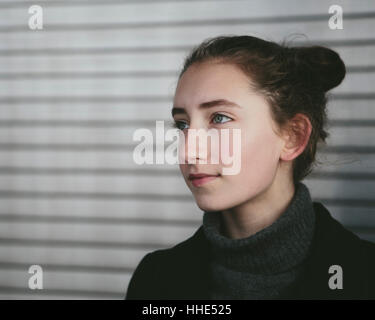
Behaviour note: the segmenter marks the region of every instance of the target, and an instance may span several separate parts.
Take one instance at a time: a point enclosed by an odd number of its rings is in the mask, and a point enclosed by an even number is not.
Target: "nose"
[[[185,157],[184,162],[185,164],[194,163],[207,163],[207,159],[209,158],[208,149],[207,133],[205,129],[200,128],[200,129],[190,128],[184,133],[185,135],[184,139],[185,145]]]

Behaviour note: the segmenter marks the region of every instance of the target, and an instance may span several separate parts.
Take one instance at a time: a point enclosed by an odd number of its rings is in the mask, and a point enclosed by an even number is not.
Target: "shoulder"
[[[315,234],[318,241],[328,241],[334,245],[338,245],[343,248],[345,244],[350,246],[345,249],[356,248],[354,249],[362,248],[370,253],[375,253],[375,243],[362,239],[344,226],[343,224],[334,218],[326,207],[322,203],[318,202],[313,202],[316,219],[316,230]]]
[[[311,253],[309,263],[309,276],[312,287],[319,288],[319,292],[330,298],[375,298],[375,277],[372,272],[375,266],[375,244],[359,237],[335,219],[324,205],[318,202],[314,202],[314,208],[316,220],[314,238],[312,244]],[[335,270],[340,269],[342,273],[344,281],[344,290],[328,290],[327,282],[331,275],[332,265]]]
[[[147,299],[160,298],[160,292],[167,291],[166,285],[181,281],[182,276],[188,276],[185,272],[194,273],[194,265],[192,262],[193,257],[202,262],[204,257],[205,241],[203,234],[202,227],[199,227],[191,237],[169,248],[156,250],[145,255],[138,264],[131,277],[126,295],[126,299]]]

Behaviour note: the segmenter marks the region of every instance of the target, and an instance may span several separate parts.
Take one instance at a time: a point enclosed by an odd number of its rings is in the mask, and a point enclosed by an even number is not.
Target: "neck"
[[[282,188],[275,182],[267,188],[267,189],[250,200],[235,207],[222,211],[222,220],[221,231],[224,236],[233,239],[237,239],[246,238],[258,232],[275,222],[286,209],[291,202],[295,192],[295,188],[294,183],[284,184]]]

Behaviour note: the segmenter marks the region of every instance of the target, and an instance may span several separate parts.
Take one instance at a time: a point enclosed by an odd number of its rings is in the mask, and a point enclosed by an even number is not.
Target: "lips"
[[[197,187],[202,185],[217,178],[220,175],[213,175],[201,173],[197,173],[199,174],[189,174],[189,180],[191,180],[193,185]]]
[[[218,175],[213,175],[201,173],[197,173],[199,174],[189,174],[189,180],[197,179],[205,177],[211,177],[216,176]]]

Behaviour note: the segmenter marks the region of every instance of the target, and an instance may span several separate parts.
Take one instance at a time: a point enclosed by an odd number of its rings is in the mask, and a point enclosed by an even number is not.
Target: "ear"
[[[312,129],[311,123],[308,117],[302,113],[298,113],[290,120],[284,129],[283,139],[285,143],[280,156],[280,160],[288,161],[292,160],[298,157],[305,149],[307,144],[308,144]]]

